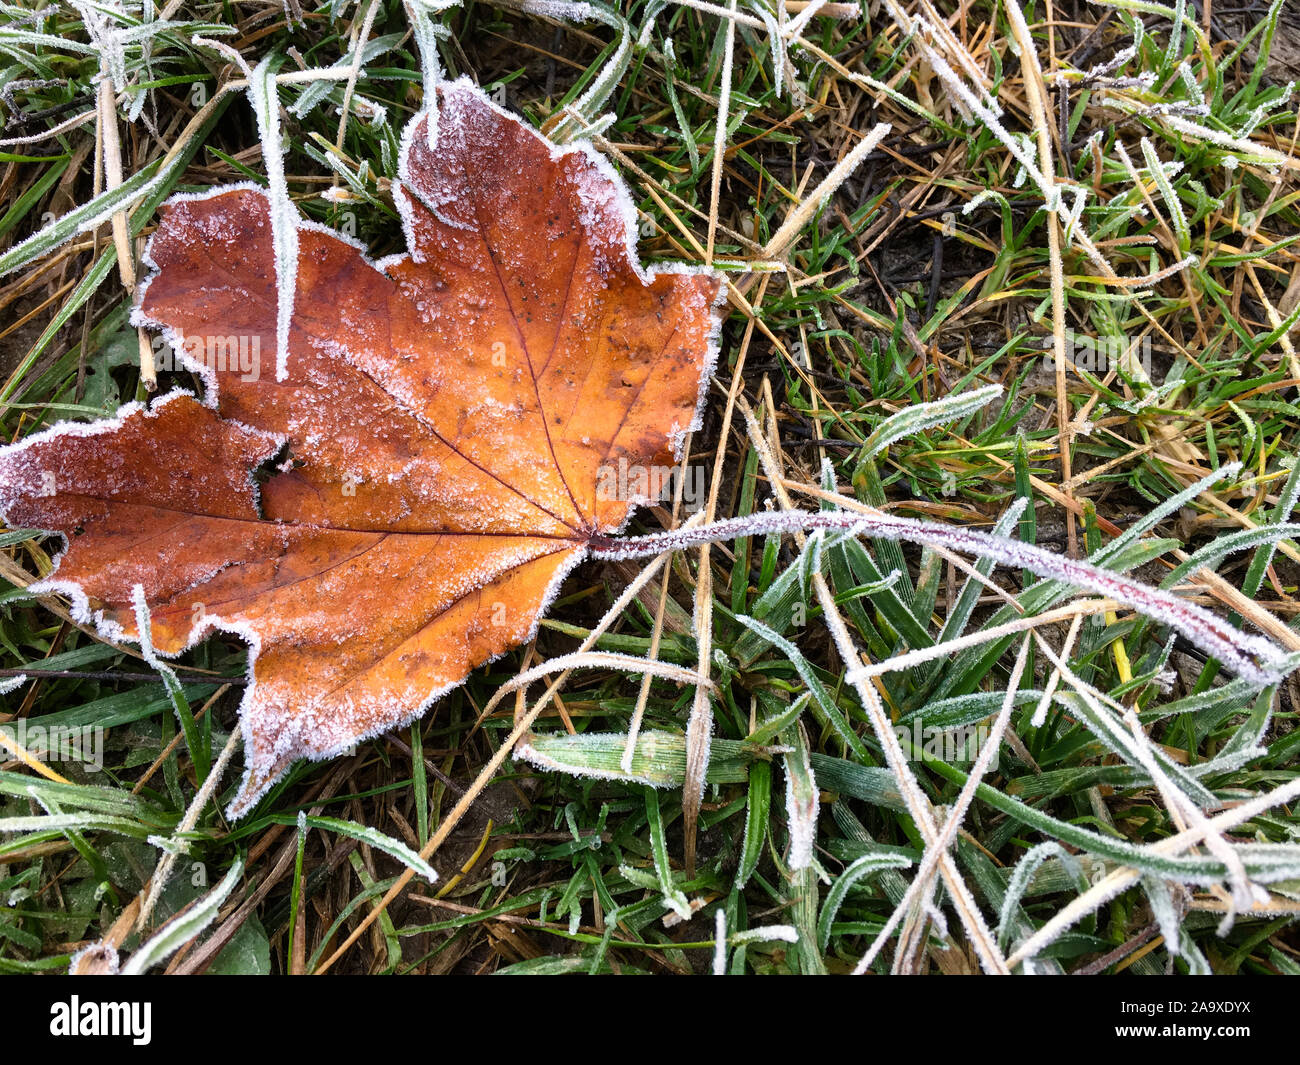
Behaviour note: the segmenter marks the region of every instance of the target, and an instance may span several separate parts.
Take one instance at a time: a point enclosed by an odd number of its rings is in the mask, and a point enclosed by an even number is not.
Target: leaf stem
[[[880,513],[869,515],[832,511],[768,511],[700,526],[628,538],[595,537],[589,546],[592,557],[616,560],[631,559],[745,537],[825,531],[921,544],[970,553],[1008,567],[1027,569],[1042,577],[1110,598],[1173,628],[1243,678],[1262,686],[1278,682],[1292,668],[1282,650],[1269,639],[1240,631],[1201,606],[1127,576],[1006,537],[970,529]]]

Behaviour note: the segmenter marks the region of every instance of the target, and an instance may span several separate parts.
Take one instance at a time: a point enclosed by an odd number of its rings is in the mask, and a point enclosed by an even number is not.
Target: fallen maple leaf
[[[135,323],[162,328],[184,364],[206,379],[205,402],[175,391],[146,409],[131,403],[110,421],[59,426],[0,452],[0,509],[9,525],[57,530],[68,542],[52,576],[32,589],[69,595],[77,615],[108,637],[138,640],[146,606],[152,646],[174,656],[219,629],[249,642],[251,678],[240,708],[247,770],[230,812],[239,817],[299,757],[323,759],[413,719],[477,666],[529,639],[562,580],[593,543],[622,527],[637,499],[600,489],[610,469],[650,470],[675,460],[683,435],[695,426],[716,351],[721,277],[700,269],[642,270],[635,251],[636,212],[621,179],[590,146],[555,148],[464,80],[443,86],[435,148],[421,116],[407,128],[395,191],[410,252],[372,264],[355,244],[319,226],[298,222],[296,286],[287,359],[276,360],[278,238],[267,195],[255,186],[233,186],[169,200],[146,257],[156,271],[141,290]],[[283,455],[258,493],[253,471]]]

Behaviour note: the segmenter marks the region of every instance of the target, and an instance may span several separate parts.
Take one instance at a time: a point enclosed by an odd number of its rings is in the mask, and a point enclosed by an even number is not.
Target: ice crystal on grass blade
[[[121,970],[123,975],[140,975],[165,961],[178,950],[195,939],[214,923],[219,915],[221,906],[234,890],[243,872],[243,862],[237,859],[220,882],[202,898],[171,920],[149,940],[136,949]]]
[[[287,364],[291,325],[298,282],[299,218],[288,191],[283,158],[286,147],[281,136],[279,99],[274,72],[269,57],[248,74],[249,95],[256,116],[269,185],[269,201],[273,241],[276,284],[276,381],[285,381],[288,376]]]
[[[795,750],[782,756],[786,781],[786,804],[790,841],[787,863],[792,871],[808,868],[813,862],[819,810],[819,791],[809,759],[807,740],[800,725],[795,732],[797,742]]]
[[[27,674],[19,674],[14,676],[0,678],[0,694],[6,694],[18,690],[28,679]]]

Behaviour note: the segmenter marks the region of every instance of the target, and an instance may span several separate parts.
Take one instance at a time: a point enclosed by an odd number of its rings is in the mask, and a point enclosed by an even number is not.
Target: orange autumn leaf
[[[185,366],[204,376],[204,400],[179,391],[96,424],[59,426],[0,452],[0,509],[10,526],[57,530],[68,541],[54,574],[33,589],[64,593],[105,636],[140,640],[135,601],[142,589],[153,647],[174,656],[219,629],[249,642],[251,677],[240,709],[247,771],[231,812],[239,816],[299,757],[323,759],[411,720],[481,664],[529,639],[562,580],[596,540],[621,529],[636,501],[608,488],[610,470],[649,469],[674,462],[684,434],[695,426],[716,349],[720,277],[698,269],[643,270],[635,252],[635,211],[623,183],[590,146],[556,148],[462,80],[443,87],[435,147],[422,115],[407,130],[394,196],[403,221],[409,253],[372,263],[357,245],[320,226],[297,222],[297,279],[287,353],[277,352],[277,239],[269,196],[251,184],[171,199],[146,254],[154,272],[140,292],[135,321],[162,329]],[[269,462],[269,475],[259,489],[253,473]]]

